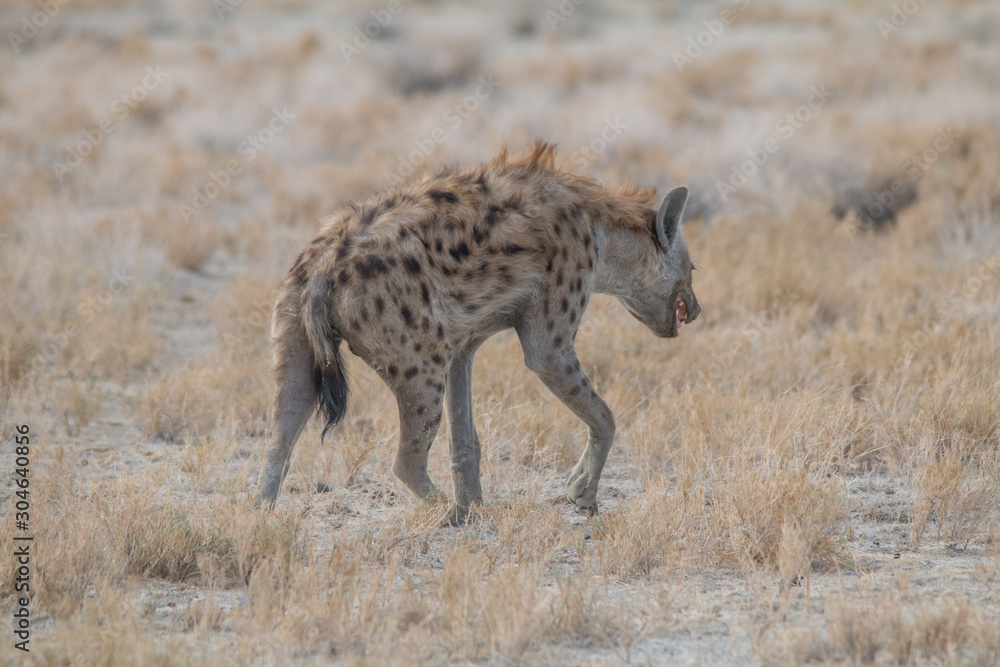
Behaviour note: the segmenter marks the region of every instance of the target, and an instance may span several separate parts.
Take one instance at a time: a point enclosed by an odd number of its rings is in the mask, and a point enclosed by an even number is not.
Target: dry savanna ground
[[[1000,658],[1000,460],[1000,4],[984,0],[627,2],[550,0],[534,3],[231,1],[3,0],[0,5],[0,391],[3,415],[0,594],[5,619],[15,611],[15,425],[30,425],[31,653],[16,651],[11,630],[0,635],[3,664],[81,665],[292,664],[996,664]],[[704,314],[675,340],[657,339],[610,298],[594,299],[577,340],[583,366],[617,414],[618,434],[600,490],[601,515],[580,517],[560,500],[566,476],[585,443],[586,430],[523,366],[517,338],[502,334],[482,348],[474,368],[474,406],[482,440],[485,504],[467,528],[442,528],[445,503],[416,503],[390,474],[398,426],[394,400],[372,371],[350,357],[354,394],[347,418],[321,446],[316,422],[305,431],[275,512],[252,510],[270,399],[268,322],[275,285],[335,206],[444,162],[487,159],[506,142],[518,150],[538,137],[560,143],[563,164],[605,182],[692,187],[686,231]],[[432,477],[451,489],[444,432],[432,449]]]

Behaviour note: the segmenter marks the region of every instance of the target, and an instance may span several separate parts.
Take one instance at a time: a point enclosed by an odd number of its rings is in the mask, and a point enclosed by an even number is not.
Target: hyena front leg
[[[471,505],[481,503],[482,495],[480,473],[481,449],[473,418],[471,391],[471,373],[474,355],[479,344],[475,344],[466,349],[453,360],[449,371],[447,383],[447,410],[449,419],[452,469],[455,492],[456,510],[451,522],[458,524],[463,522]]]
[[[445,387],[442,376],[420,373],[409,378],[400,386],[394,388],[398,404],[400,428],[399,443],[393,469],[394,474],[419,498],[424,498],[437,489],[428,475],[427,466],[429,450],[438,430],[442,415],[442,404]]]
[[[597,489],[601,474],[614,438],[615,424],[613,413],[603,399],[595,392],[580,365],[573,345],[573,331],[557,333],[542,328],[540,320],[517,329],[524,353],[525,363],[560,400],[591,429],[587,447],[570,475],[568,486],[568,497],[581,513],[597,514]]]

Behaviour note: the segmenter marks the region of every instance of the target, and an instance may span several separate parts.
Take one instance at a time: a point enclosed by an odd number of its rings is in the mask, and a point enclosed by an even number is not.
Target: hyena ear
[[[658,240],[664,249],[669,249],[677,235],[682,216],[688,197],[688,188],[684,186],[679,186],[666,194],[661,204],[655,219],[655,229]]]

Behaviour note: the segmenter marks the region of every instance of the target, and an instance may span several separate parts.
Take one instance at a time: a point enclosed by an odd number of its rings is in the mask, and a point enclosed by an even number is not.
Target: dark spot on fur
[[[553,229],[557,237],[561,237],[562,233],[562,231],[561,227],[558,223],[554,223],[556,224],[553,224]]]
[[[443,245],[442,241],[439,239],[435,241],[435,250],[438,254],[443,252]]]
[[[554,266],[553,261],[553,257],[550,255],[547,260],[547,263],[545,269],[546,272],[550,272],[553,270]]]
[[[556,278],[556,286],[558,287],[562,285],[564,281],[563,273],[561,270],[557,273]]]
[[[337,282],[342,285],[347,284],[350,280],[350,273],[346,268],[339,271],[337,275]]]
[[[569,304],[567,299],[564,298],[561,302],[562,313],[566,313],[567,312],[569,308]]]
[[[380,206],[369,206],[365,207],[359,219],[359,226],[366,227],[371,225],[374,220],[382,211]]]
[[[574,387],[568,392],[570,396],[575,396],[580,393],[580,388],[578,387]]]
[[[560,347],[562,343],[562,337],[560,336],[556,336],[553,340],[554,346],[556,347]]]
[[[473,227],[473,239],[475,244],[480,244],[488,238],[488,231],[481,229],[478,225]]]
[[[432,354],[431,359],[435,364],[440,365],[444,365],[444,360],[442,356],[438,354],[434,353],[436,354]]]
[[[383,314],[385,307],[385,303],[382,297],[377,296],[374,301],[375,308],[378,315]]]
[[[360,276],[365,280],[381,273],[387,272],[388,268],[385,262],[378,256],[369,254],[364,259],[357,263],[356,268]]]
[[[404,373],[404,377],[407,379],[411,379],[415,377],[419,373],[419,369],[415,366],[411,366],[411,367],[407,369]]]
[[[464,242],[462,242],[457,245],[452,247],[449,251],[452,257],[457,261],[461,262],[471,254],[468,245]]]
[[[547,325],[546,324],[548,332],[549,331],[553,331],[555,327],[555,324],[553,320],[548,320]]]
[[[421,282],[420,286],[421,288],[421,293],[423,301],[427,304],[430,304],[430,296],[428,288],[425,283]]]
[[[419,406],[417,406],[416,410],[416,414],[421,415],[425,413],[426,408],[422,405]]]
[[[487,228],[487,235],[489,230],[497,224],[502,213],[502,210],[496,206],[491,206],[484,217],[483,221]]]
[[[437,328],[437,335],[439,339],[444,339],[444,332],[443,327],[440,323]]]
[[[408,327],[412,327],[413,321],[412,313],[409,308],[410,307],[403,305],[400,310],[401,315],[405,323]]]
[[[398,368],[394,365],[390,365],[387,370],[389,377],[394,378],[398,375]]]
[[[408,234],[408,230],[404,227],[400,227],[398,234],[398,239],[402,240],[406,238]]]
[[[564,246],[563,246],[561,250],[561,254],[562,258],[564,261],[568,261],[569,257],[568,248]]]
[[[425,332],[429,331],[430,327],[430,321],[427,316],[423,316],[421,322],[421,329]]]
[[[567,374],[571,374],[575,371],[574,367],[572,363],[569,363],[565,368],[564,372]]]
[[[571,322],[575,322],[577,318],[577,313],[575,309],[572,309],[569,314],[570,320]]]
[[[350,251],[349,247],[346,245],[341,245],[337,250],[335,257],[336,261],[341,261],[346,258]]]
[[[415,352],[420,352],[422,349],[422,344],[418,342],[415,342],[413,348]]]
[[[428,192],[428,196],[436,203],[448,202],[449,203],[455,203],[459,200],[452,192],[440,190],[432,190]]]
[[[420,261],[415,257],[407,256],[403,258],[403,268],[412,273],[420,273]]]
[[[586,294],[582,294],[580,300],[580,307],[583,308],[585,307],[587,301],[587,297]]]

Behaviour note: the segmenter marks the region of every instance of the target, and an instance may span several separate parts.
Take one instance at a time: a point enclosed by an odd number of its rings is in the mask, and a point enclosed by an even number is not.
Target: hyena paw
[[[468,509],[455,506],[448,514],[442,523],[442,527],[464,527],[470,520],[470,513]]]
[[[593,516],[598,513],[598,506],[596,498],[596,490],[591,490],[585,475],[580,475],[575,477],[571,477],[567,494],[568,499],[575,505],[575,509],[578,513]]]
[[[426,491],[421,495],[420,500],[425,503],[433,505],[446,504],[450,502],[450,498],[445,491],[435,485],[431,484],[430,489]]]

